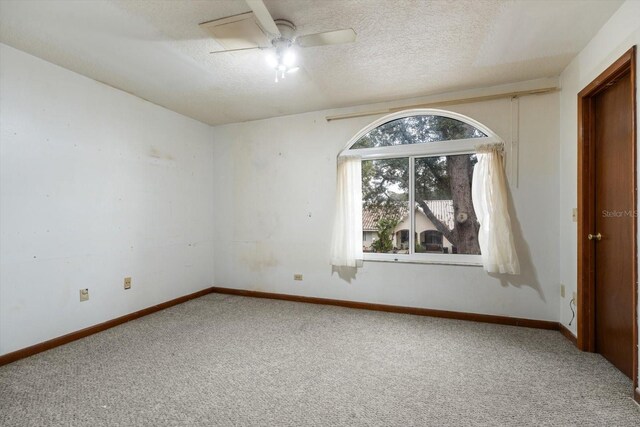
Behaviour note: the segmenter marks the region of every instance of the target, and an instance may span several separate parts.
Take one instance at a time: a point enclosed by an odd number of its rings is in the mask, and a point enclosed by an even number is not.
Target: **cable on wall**
[[[575,317],[575,312],[573,307],[575,306],[575,302],[573,298],[572,298],[569,303],[569,307],[570,307],[572,313],[572,317],[568,325],[571,326],[573,321]]]

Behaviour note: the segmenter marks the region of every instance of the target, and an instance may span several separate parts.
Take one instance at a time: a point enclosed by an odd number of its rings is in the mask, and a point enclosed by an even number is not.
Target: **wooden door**
[[[631,72],[627,72],[614,80],[593,98],[594,174],[595,227],[593,233],[597,236],[593,240],[595,255],[595,351],[601,354],[630,378],[633,370],[634,289],[632,257],[633,251],[633,235],[635,216],[633,178],[634,170],[632,129],[633,123],[631,103]]]
[[[585,351],[599,352],[633,380],[634,392],[638,384],[638,354],[636,350],[638,341],[637,314],[637,227],[636,110],[636,50],[635,45],[609,67],[578,94],[578,290],[578,325],[577,347]],[[636,392],[636,399],[640,402],[640,392]]]

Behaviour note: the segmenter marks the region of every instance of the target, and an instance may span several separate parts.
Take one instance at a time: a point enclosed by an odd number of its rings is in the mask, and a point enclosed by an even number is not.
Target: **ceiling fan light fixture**
[[[275,83],[285,78],[285,74],[297,71],[299,68],[296,64],[296,54],[294,49],[289,45],[285,47],[282,44],[283,40],[278,40],[278,43],[274,43],[276,49],[267,52],[266,57],[267,64],[276,71]]]
[[[246,51],[255,49],[264,50],[268,49],[265,56],[266,62],[271,69],[275,71],[275,81],[285,78],[286,74],[298,71],[297,60],[297,49],[302,48],[350,43],[356,41],[356,32],[351,28],[328,31],[318,33],[298,35],[296,26],[292,22],[285,19],[273,19],[263,0],[245,0],[252,12],[211,21],[200,24],[216,38],[233,41],[237,39],[246,44],[239,47],[234,47],[229,44],[223,44],[226,50],[210,52],[211,53]],[[257,31],[260,40],[255,40],[254,36]],[[270,43],[270,47],[264,42],[266,37]]]

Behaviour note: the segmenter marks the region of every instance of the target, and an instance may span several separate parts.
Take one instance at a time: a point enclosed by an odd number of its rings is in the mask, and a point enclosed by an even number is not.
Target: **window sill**
[[[482,260],[480,255],[465,255],[413,254],[393,254],[371,253],[365,253],[363,257],[365,262],[384,262],[401,263],[424,264],[452,265],[461,266],[469,266],[482,267]]]

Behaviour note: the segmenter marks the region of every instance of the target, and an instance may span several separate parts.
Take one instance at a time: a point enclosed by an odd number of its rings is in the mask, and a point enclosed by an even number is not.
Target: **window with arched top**
[[[474,210],[471,191],[473,170],[477,161],[475,151],[476,145],[502,143],[501,139],[487,127],[468,117],[449,111],[429,109],[403,111],[381,118],[363,129],[351,139],[340,155],[361,158],[362,192],[362,218],[376,233],[375,244],[370,247],[363,245],[365,260],[378,260],[467,264],[479,264],[481,260],[478,239],[479,224]]]

